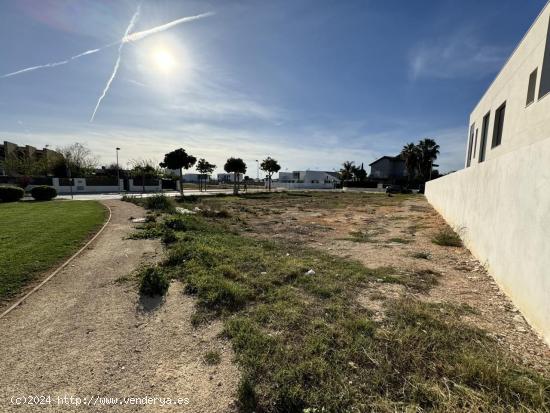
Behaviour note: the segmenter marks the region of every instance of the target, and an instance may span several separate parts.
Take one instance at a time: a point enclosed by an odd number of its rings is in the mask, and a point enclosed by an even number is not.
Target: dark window
[[[539,99],[546,95],[546,94],[550,92],[550,21],[548,28],[545,49],[542,69],[541,72],[541,76],[539,90]]]
[[[484,116],[483,121],[481,137],[480,144],[478,161],[481,163],[485,160],[486,144],[487,140],[488,132],[490,117],[490,112]]]
[[[493,148],[501,144],[503,131],[506,103],[504,103],[496,110],[495,115],[494,128],[493,132],[492,147]]]
[[[472,154],[473,139],[474,137],[475,124],[472,124],[471,128],[470,129],[470,134],[468,147],[467,166],[468,167],[470,166]]]
[[[529,78],[528,91],[527,96],[527,100],[526,105],[528,105],[534,102],[535,98],[536,83],[537,77],[537,69],[535,69],[531,74]]]
[[[475,132],[475,136],[473,146],[473,158],[475,158],[476,154],[477,143],[478,137],[478,129],[476,128]]]

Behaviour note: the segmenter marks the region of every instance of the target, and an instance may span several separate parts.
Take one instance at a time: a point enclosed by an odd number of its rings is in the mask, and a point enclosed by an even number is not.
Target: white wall
[[[550,343],[550,137],[507,153],[470,168],[465,169],[427,183],[426,197],[439,213],[455,228],[462,228],[461,235],[466,245],[481,262],[486,264],[489,271],[499,285],[509,296],[534,328]]]
[[[486,159],[492,159],[515,150],[519,147],[550,138],[550,93],[539,100],[539,91],[546,41],[550,18],[550,1],[541,13],[483,96],[471,114],[469,125],[475,124],[478,134],[477,145],[471,166],[478,164],[483,117],[490,112],[489,128],[486,145]],[[506,101],[506,110],[503,129],[502,144],[491,149],[495,117],[495,111]],[[536,87],[535,102],[526,106],[529,75],[538,68]]]

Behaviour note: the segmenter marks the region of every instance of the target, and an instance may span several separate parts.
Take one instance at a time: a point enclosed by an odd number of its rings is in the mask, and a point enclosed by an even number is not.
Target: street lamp
[[[255,161],[257,164],[257,181],[259,181],[259,160],[255,160]]]
[[[120,149],[119,147],[116,147],[116,156],[117,174],[117,184],[119,194],[120,192],[120,178],[119,161],[119,156],[118,156]]]

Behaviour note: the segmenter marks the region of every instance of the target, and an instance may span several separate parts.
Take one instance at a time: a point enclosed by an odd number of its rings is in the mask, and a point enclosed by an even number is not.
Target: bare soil
[[[83,411],[83,406],[57,404],[57,397],[72,396],[88,400],[98,397],[134,397],[189,398],[189,404],[176,406],[142,405],[116,405],[108,407],[97,404],[91,411],[135,412],[141,411],[229,412],[234,410],[234,400],[239,374],[232,362],[233,354],[227,343],[218,337],[222,323],[214,322],[200,328],[193,328],[190,320],[194,310],[194,299],[183,294],[181,283],[173,282],[165,299],[161,300],[139,298],[135,282],[128,278],[143,262],[154,262],[160,258],[162,247],[158,241],[126,239],[134,229],[129,218],[144,216],[144,211],[135,205],[118,201],[106,201],[112,210],[112,221],[93,245],[42,288],[0,321],[0,412],[46,411]],[[50,405],[15,405],[10,402],[12,397],[49,396],[53,399]],[[221,354],[221,363],[212,366],[204,362],[204,355],[210,350]]]
[[[244,202],[237,208],[248,225],[247,231],[251,236],[269,239],[278,238],[298,244],[311,246],[332,254],[358,260],[370,268],[393,267],[397,274],[417,274],[429,270],[437,275],[437,284],[426,292],[413,291],[401,285],[380,283],[374,283],[358,297],[359,302],[375,312],[375,319],[383,318],[384,300],[410,295],[426,301],[468,306],[473,310],[463,317],[465,321],[487,331],[520,362],[546,374],[550,374],[550,349],[530,327],[509,299],[499,288],[482,264],[464,247],[451,247],[435,245],[432,241],[433,236],[447,225],[443,219],[422,196],[390,197],[383,195],[365,195],[363,202],[356,202],[362,198],[344,194],[334,194],[332,200],[326,196],[307,198],[294,197],[283,198],[274,202],[257,200]],[[426,254],[427,259],[415,258],[418,253]],[[361,239],[356,238],[358,233],[362,234]]]

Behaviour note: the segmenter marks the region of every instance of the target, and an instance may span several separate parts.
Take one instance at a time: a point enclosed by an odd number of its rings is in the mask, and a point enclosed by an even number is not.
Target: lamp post
[[[255,160],[255,161],[257,164],[257,180],[259,183],[259,160]]]
[[[116,147],[116,156],[117,174],[117,184],[119,194],[120,192],[120,178],[119,161],[119,156],[118,156],[120,149],[119,147]]]

